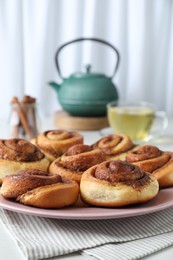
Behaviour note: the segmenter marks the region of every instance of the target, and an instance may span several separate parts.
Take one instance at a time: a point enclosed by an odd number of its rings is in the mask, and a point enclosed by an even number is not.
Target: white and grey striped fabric
[[[146,215],[128,218],[107,220],[90,220],[90,221],[50,219],[37,217],[13,212],[6,210],[0,210],[0,217],[6,227],[11,233],[16,240],[19,247],[27,259],[40,259],[81,251],[85,254],[93,255],[95,257],[102,260],[127,260],[138,259],[154,252],[160,250],[173,244],[173,207],[159,212]]]
[[[99,259],[104,260],[133,260],[142,258],[153,253],[155,253],[159,251],[160,250],[172,245],[173,243],[173,232],[168,232],[170,233],[166,233],[159,235],[138,240],[131,241],[131,242],[115,244],[106,244],[106,245],[90,249],[84,250],[83,252],[90,255],[94,256]]]

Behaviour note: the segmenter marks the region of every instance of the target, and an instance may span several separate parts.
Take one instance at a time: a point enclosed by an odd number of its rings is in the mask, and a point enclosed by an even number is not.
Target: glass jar
[[[30,96],[25,96],[21,102],[19,102],[18,98],[14,97],[12,100],[11,105],[10,122],[11,130],[11,134],[13,138],[23,138],[29,140],[33,139],[38,133],[38,122],[37,109],[37,105],[34,98],[28,97]]]

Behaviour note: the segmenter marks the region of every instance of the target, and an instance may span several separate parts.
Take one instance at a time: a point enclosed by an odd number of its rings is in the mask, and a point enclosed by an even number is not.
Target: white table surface
[[[23,260],[25,259],[21,252],[19,250],[13,238],[9,232],[8,232],[0,221],[0,259],[5,260],[9,260],[13,259],[18,260]],[[169,120],[169,125],[163,137],[158,139],[155,141],[153,141],[153,143],[162,149],[165,150],[173,151],[173,120]],[[170,247],[165,249],[142,259],[151,260],[169,260],[173,259],[173,246]],[[96,258],[88,256],[81,255],[80,253],[74,253],[76,254],[72,254],[64,256],[52,258],[50,259],[69,260],[96,260]],[[87,144],[91,144],[97,140],[101,137],[98,131],[83,131],[85,132],[81,132],[84,136],[84,142]],[[1,118],[0,123],[0,139],[6,138],[10,138],[10,129],[6,120]],[[48,130],[58,128],[52,123],[54,122],[50,119],[45,119],[42,124],[40,131]]]

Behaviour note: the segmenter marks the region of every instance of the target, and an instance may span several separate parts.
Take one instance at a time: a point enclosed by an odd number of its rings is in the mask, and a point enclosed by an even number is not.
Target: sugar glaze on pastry
[[[80,144],[71,147],[59,158],[57,159],[50,165],[49,170],[50,173],[56,173],[62,176],[62,178],[69,180],[73,180],[79,183],[83,172],[92,166],[104,161],[105,160],[105,156],[103,152],[101,150],[97,149],[92,149],[92,147],[88,145]]]
[[[143,145],[145,146],[140,146],[129,152],[126,156],[126,161],[134,164],[139,166],[142,170],[149,172],[156,177],[159,183],[161,189],[162,188],[169,187],[173,186],[173,152],[165,151],[161,151],[158,147],[150,145]]]
[[[128,136],[124,134],[111,134],[104,137],[103,137],[92,145],[93,149],[99,149],[103,151],[105,153],[107,160],[117,159],[124,160],[126,153],[127,152],[133,148],[135,147],[135,146],[129,136]]]
[[[1,188],[1,194],[4,198],[9,199],[14,199],[19,202],[28,205],[43,208],[61,208],[72,205],[77,201],[79,193],[79,187],[77,183],[72,181],[66,181],[62,180],[61,176],[54,174],[50,174],[46,172],[42,171],[34,170],[29,170],[25,171],[20,171],[14,175],[10,175],[5,177]]]
[[[83,142],[83,136],[81,135],[77,132],[73,131],[74,132],[61,129],[56,129],[58,130],[49,130],[44,132],[40,134],[34,139],[31,142],[40,148],[43,153],[48,157],[51,162],[59,157],[64,153],[66,152],[68,148],[76,144],[82,144]]]
[[[80,187],[80,192],[82,200],[88,204],[96,206],[113,207],[126,206],[126,205],[143,203],[150,200],[155,197],[158,193],[159,189],[159,185],[157,179],[149,173],[145,172],[138,167],[129,163],[118,160],[112,161],[107,161],[100,164],[92,167],[83,173],[81,180]]]
[[[20,170],[33,169],[47,171],[50,162],[44,154],[36,146],[25,140],[23,139],[15,138],[13,139],[1,139],[0,142],[0,182],[1,184],[3,180],[6,175],[16,174],[15,173]]]

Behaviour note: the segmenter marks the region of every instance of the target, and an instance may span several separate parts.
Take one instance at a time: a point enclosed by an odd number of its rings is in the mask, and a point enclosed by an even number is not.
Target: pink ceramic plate
[[[173,188],[168,188],[170,189],[165,189],[160,191],[156,198],[147,203],[128,207],[118,208],[109,208],[93,207],[89,207],[80,201],[74,206],[62,209],[55,210],[51,209],[41,209],[23,205],[13,201],[7,200],[0,196],[0,207],[13,211],[21,213],[33,215],[42,217],[62,219],[78,219],[82,220],[97,219],[102,219],[121,218],[142,215],[162,210],[167,208],[173,206]]]

